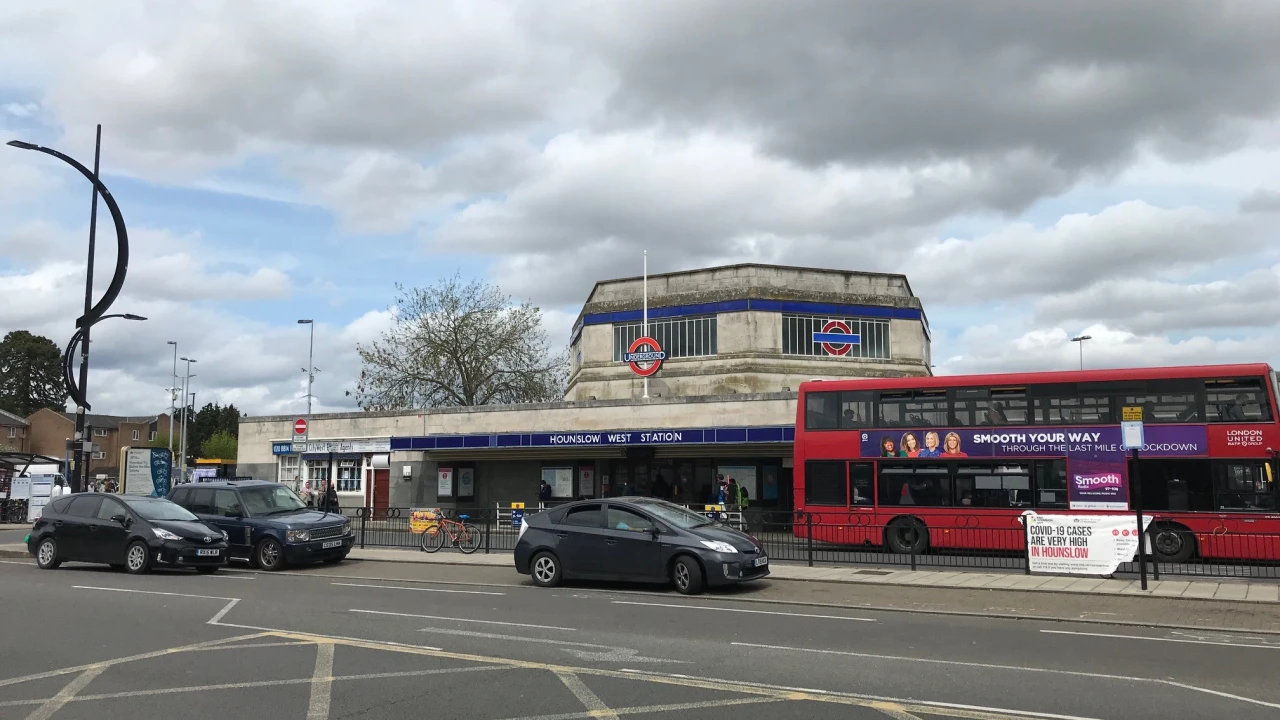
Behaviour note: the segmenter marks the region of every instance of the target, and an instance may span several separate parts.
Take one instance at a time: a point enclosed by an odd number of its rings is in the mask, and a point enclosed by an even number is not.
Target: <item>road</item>
[[[279,718],[385,718],[427,715],[474,718],[731,718],[735,720],[855,718],[1170,718],[1191,717],[1274,718],[1280,710],[1280,689],[1274,681],[1280,636],[912,613],[787,603],[786,593],[812,584],[769,582],[692,599],[658,589],[576,586],[543,591],[492,568],[414,568],[433,581],[405,577],[402,565],[369,562],[267,575],[243,570],[206,577],[174,572],[135,577],[84,565],[41,572],[27,561],[0,563],[0,596],[9,619],[0,638],[0,718],[229,717],[270,707]]]

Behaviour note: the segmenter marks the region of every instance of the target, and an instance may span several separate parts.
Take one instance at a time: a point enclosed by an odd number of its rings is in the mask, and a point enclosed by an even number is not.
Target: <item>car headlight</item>
[[[700,540],[701,544],[714,552],[730,554],[735,554],[739,551],[735,547],[728,543],[720,541],[716,541]]]
[[[222,537],[223,541],[229,540],[229,534],[224,530],[220,530]]]
[[[293,543],[300,542],[307,542],[309,539],[309,530],[288,530],[286,534],[287,542]]]
[[[153,533],[159,538],[163,540],[181,540],[180,536],[172,532],[162,528],[152,528]]]
[[[344,523],[343,528],[343,534],[347,536],[353,535],[354,533],[353,523],[349,520]]]

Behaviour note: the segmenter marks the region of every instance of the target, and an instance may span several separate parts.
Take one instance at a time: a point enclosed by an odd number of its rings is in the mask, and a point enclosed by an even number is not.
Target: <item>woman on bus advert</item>
[[[899,447],[900,446],[899,457],[909,457],[913,458],[918,457],[921,451],[918,441],[914,433],[908,432],[902,435]]]
[[[941,457],[967,457],[967,454],[961,451],[960,440],[959,434],[953,431],[947,433],[944,439]]]
[[[937,457],[941,455],[939,437],[937,432],[931,430],[924,434],[924,447],[916,457]]]
[[[882,439],[881,446],[881,457],[896,457],[897,455],[893,439],[887,436]]]

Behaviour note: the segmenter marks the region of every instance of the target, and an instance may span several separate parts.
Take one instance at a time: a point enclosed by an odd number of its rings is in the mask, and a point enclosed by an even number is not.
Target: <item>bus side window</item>
[[[871,427],[873,416],[872,412],[873,402],[873,394],[869,391],[841,392],[840,403],[841,407],[840,424],[840,429],[853,429]]]
[[[810,392],[804,397],[805,411],[805,430],[832,430],[838,428],[840,423],[839,392]]]
[[[1252,422],[1270,422],[1273,418],[1272,409],[1261,379],[1218,380],[1206,380],[1206,397],[1205,402],[1209,422],[1235,423]]]
[[[1038,508],[1068,508],[1067,489],[1067,477],[1065,460],[1047,460],[1034,462],[1034,492],[1035,498],[1034,505]]]

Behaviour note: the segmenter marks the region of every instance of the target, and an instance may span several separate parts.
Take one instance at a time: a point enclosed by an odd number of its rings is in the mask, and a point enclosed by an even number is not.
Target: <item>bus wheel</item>
[[[1180,525],[1167,523],[1158,525],[1151,531],[1152,539],[1151,546],[1153,558],[1158,562],[1171,563],[1185,563],[1195,554],[1196,544],[1193,534],[1186,528]]]
[[[927,528],[917,520],[909,518],[896,519],[888,525],[885,532],[885,543],[894,554],[921,554],[928,548],[929,538]]]

